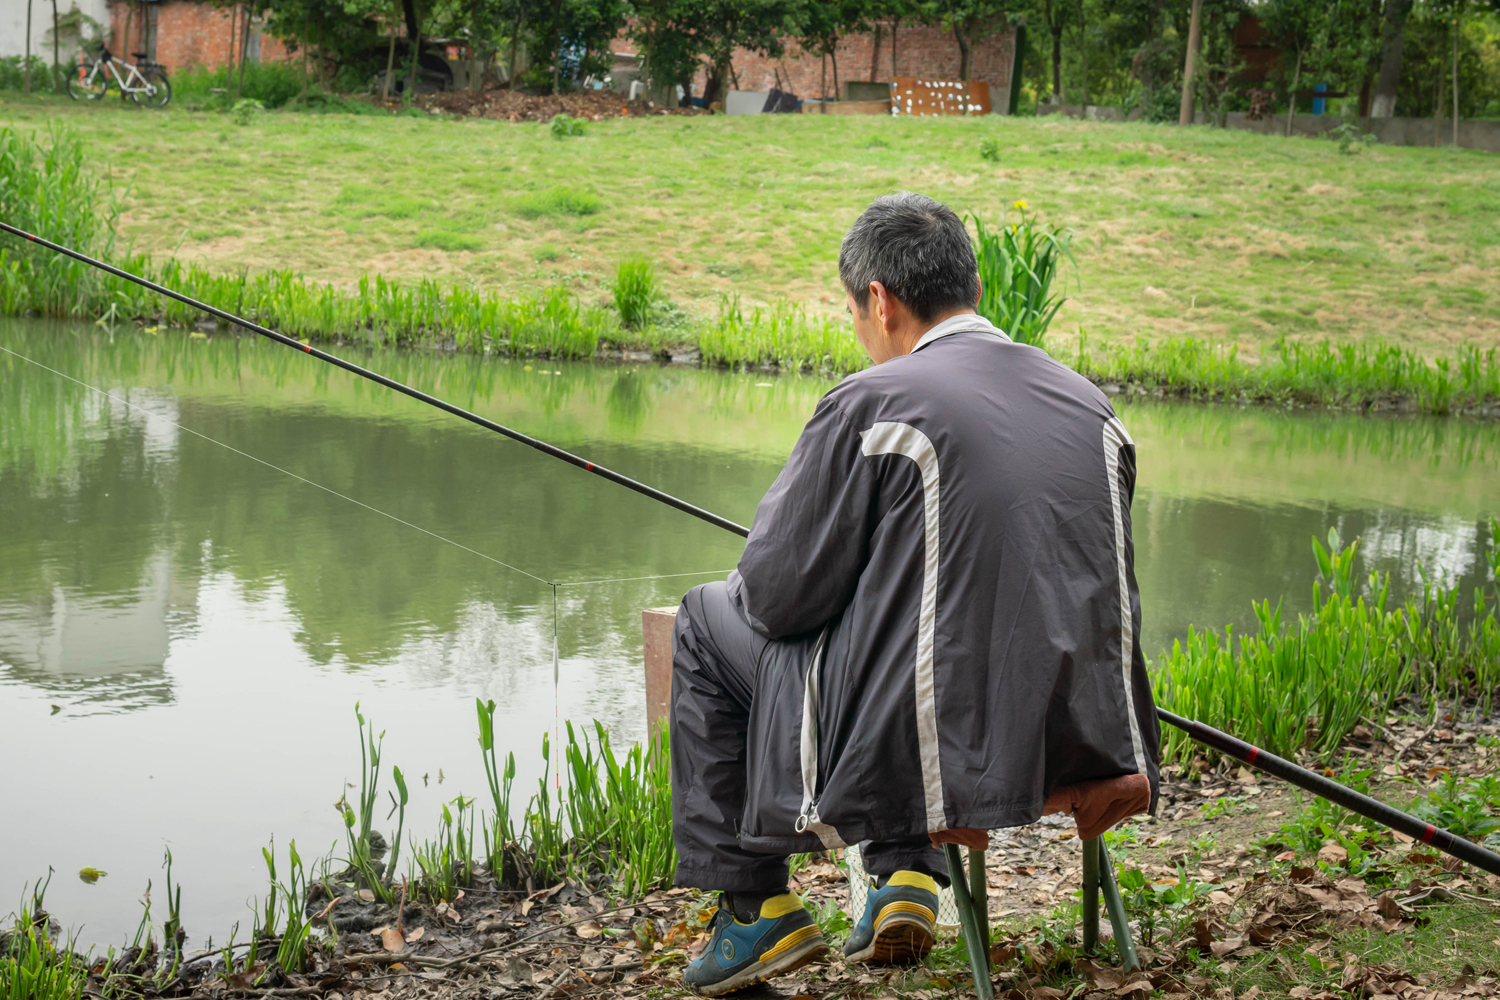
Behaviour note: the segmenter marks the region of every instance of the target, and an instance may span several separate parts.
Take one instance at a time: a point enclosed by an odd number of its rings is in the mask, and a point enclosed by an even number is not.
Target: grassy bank
[[[1189,336],[1238,346],[1254,360],[1280,337],[1386,342],[1431,356],[1451,355],[1459,344],[1500,345],[1500,246],[1494,227],[1500,199],[1492,154],[1395,146],[1344,157],[1335,143],[1204,129],[1021,118],[914,120],[850,116],[726,116],[590,122],[583,137],[555,140],[544,125],[423,118],[263,113],[242,127],[228,114],[170,108],[164,115],[6,95],[0,122],[30,129],[61,119],[79,132],[95,175],[113,177],[121,196],[120,240],[137,251],[201,263],[213,272],[289,270],[351,291],[365,273],[410,281],[425,278],[531,296],[562,283],[589,305],[603,305],[618,261],[637,254],[660,262],[666,291],[691,317],[711,321],[723,293],[766,308],[783,299],[836,318],[843,308],[834,268],[838,241],[869,199],[897,188],[917,189],[995,224],[1019,197],[1045,220],[1076,229],[1077,272],[1064,268],[1069,297],[1053,327],[1109,344]],[[978,154],[984,138],[1000,143],[998,164]]]
[[[89,169],[83,144],[73,130],[55,125],[42,137],[0,126],[5,186],[0,187],[0,212],[20,227],[100,257],[220,308],[308,340],[439,346],[474,352],[588,358],[614,350],[697,351],[705,363],[851,372],[869,363],[846,321],[779,301],[769,306],[743,305],[739,296],[721,295],[708,317],[689,316],[668,302],[628,328],[613,301],[593,302],[566,283],[523,295],[433,278],[410,280],[363,275],[349,288],[287,270],[221,272],[180,258],[116,253],[120,208],[113,189]],[[1262,349],[1260,362],[1245,361],[1238,346],[1184,336],[1130,344],[1094,338],[1080,330],[1075,337],[1052,333],[1042,345],[1086,376],[1114,390],[1189,397],[1356,407],[1400,406],[1430,413],[1500,412],[1500,363],[1495,350],[1463,344],[1454,356],[1429,361],[1414,349],[1389,345],[1278,340]],[[6,236],[0,243],[0,312],[196,326],[204,320],[195,310]]]

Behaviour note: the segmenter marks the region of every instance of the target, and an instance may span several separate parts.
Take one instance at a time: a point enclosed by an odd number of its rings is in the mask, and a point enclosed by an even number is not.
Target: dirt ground
[[[495,89],[475,94],[468,91],[453,91],[419,96],[415,102],[418,107],[466,118],[480,118],[513,122],[532,121],[547,122],[560,113],[596,121],[607,118],[707,114],[702,109],[665,107],[646,101],[627,101],[611,91],[584,91],[570,94],[533,96],[518,92]]]
[[[1050,816],[1033,825],[993,833],[987,860],[991,922],[1000,929],[992,951],[997,993],[1009,1000],[1143,1000],[1150,994],[1173,1000],[1272,1000],[1457,1000],[1500,993],[1500,878],[1479,872],[1401,837],[1368,835],[1376,863],[1353,872],[1342,849],[1328,841],[1313,857],[1278,844],[1278,829],[1306,805],[1296,790],[1226,761],[1211,769],[1203,758],[1165,774],[1158,814],[1118,828],[1111,847],[1116,872],[1138,871],[1156,887],[1195,882],[1199,894],[1176,934],[1135,930],[1143,971],[1124,976],[1110,947],[1090,958],[1076,949],[1076,911],[1070,907],[1081,879],[1081,855],[1071,817]],[[338,1000],[377,1000],[684,996],[680,970],[702,950],[715,899],[688,889],[661,890],[629,905],[610,898],[605,875],[509,893],[480,882],[451,903],[405,902],[400,913],[345,885],[315,886],[307,907],[338,940],[303,976],[214,975],[212,956],[203,955],[167,996],[315,996]],[[1497,725],[1387,720],[1386,726],[1360,727],[1341,753],[1340,773],[1365,769],[1385,781],[1375,794],[1401,804],[1445,773],[1478,777],[1494,771]],[[973,994],[967,964],[947,934],[926,965],[906,971],[847,965],[836,957],[741,994],[764,999],[899,997],[920,1000]],[[793,875],[792,884],[828,928],[837,930],[849,896],[848,878],[836,859],[815,857]],[[1443,927],[1442,969],[1416,958]],[[1442,912],[1462,907],[1479,915],[1461,929],[1443,924]],[[1380,942],[1390,942],[1406,962],[1377,961]],[[1475,932],[1495,937],[1461,949],[1456,941]],[[1355,939],[1376,942],[1355,955]]]

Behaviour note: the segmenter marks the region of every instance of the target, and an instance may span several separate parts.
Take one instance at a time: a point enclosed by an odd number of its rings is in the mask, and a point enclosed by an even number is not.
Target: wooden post
[[[653,733],[659,723],[665,724],[670,717],[673,630],[677,606],[644,609],[642,613],[647,731]]]
[[[1179,117],[1179,125],[1184,126],[1193,124],[1194,110],[1194,95],[1193,88],[1198,52],[1201,42],[1201,24],[1202,0],[1193,0],[1192,4]]]

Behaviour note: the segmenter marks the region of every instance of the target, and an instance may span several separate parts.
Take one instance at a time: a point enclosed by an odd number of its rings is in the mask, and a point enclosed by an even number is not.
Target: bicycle
[[[100,100],[107,92],[112,82],[121,92],[121,97],[129,96],[136,104],[157,108],[163,107],[170,101],[171,89],[164,66],[147,60],[146,53],[131,53],[139,62],[135,64],[125,62],[112,54],[106,46],[101,46],[101,54],[91,65],[81,58],[68,80],[68,93],[75,100]]]

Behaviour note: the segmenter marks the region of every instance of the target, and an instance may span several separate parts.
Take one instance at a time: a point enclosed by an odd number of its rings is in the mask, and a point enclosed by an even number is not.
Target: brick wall
[[[156,44],[155,59],[166,66],[169,72],[196,65],[214,69],[226,63],[242,37],[244,8],[217,8],[187,0],[169,0],[145,5],[111,0],[111,50],[127,59],[130,52],[142,51],[142,8],[157,8],[154,28]],[[260,62],[284,61],[290,55],[281,41],[268,35],[260,35]],[[128,44],[124,36],[128,17],[130,23]],[[252,34],[259,30],[258,23],[252,22]]]
[[[959,80],[960,52],[952,33],[935,26],[900,25],[896,31],[895,66],[892,70],[891,29],[887,24],[881,32],[879,53],[873,52],[875,33],[853,35],[842,38],[836,52],[840,90],[846,81],[889,81],[896,75],[930,79]],[[817,98],[824,92],[824,60],[817,54],[804,53],[793,42],[786,56],[777,61],[742,49],[736,53],[733,63],[740,90],[770,90],[775,84],[779,72],[784,89],[789,78],[792,91],[802,98]],[[1014,42],[1013,30],[997,31],[972,43],[971,79],[988,81],[997,100],[1008,90]],[[826,84],[828,96],[835,96],[833,65],[827,67]],[[695,94],[702,94],[706,76],[701,72],[695,82]]]

